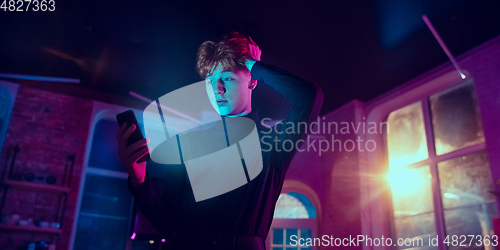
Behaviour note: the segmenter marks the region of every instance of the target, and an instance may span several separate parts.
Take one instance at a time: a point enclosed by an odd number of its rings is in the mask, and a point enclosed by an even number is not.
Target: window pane
[[[295,235],[296,239],[298,239],[298,229],[294,228],[287,228],[286,231],[286,245],[290,245],[292,244],[291,240],[291,236],[294,235]]]
[[[116,120],[110,120],[102,119],[96,123],[92,141],[91,153],[90,154],[88,166],[121,172],[126,172],[124,166],[120,162],[118,156],[117,157],[118,144],[116,140],[116,134],[118,133],[119,127]],[[156,168],[161,165],[152,161],[148,161],[148,168],[150,168],[150,165],[155,165],[154,168]],[[140,122],[139,124],[141,131],[144,131],[143,126]]]
[[[395,229],[397,238],[410,238],[415,241],[411,243],[398,249],[412,248],[421,250],[426,249],[439,249],[429,245],[429,235],[436,235],[435,219],[433,211],[434,211],[431,186],[432,180],[429,166],[410,169],[406,168],[401,168],[390,171],[389,178],[392,194],[395,225]]]
[[[480,152],[438,163],[439,178],[440,182],[442,199],[444,208],[451,208],[459,206],[482,203],[489,203],[495,201],[494,195],[488,191],[493,190],[493,186],[490,169],[485,151]]]
[[[402,168],[390,171],[389,178],[392,194],[394,214],[396,216],[403,216],[414,215],[426,212],[433,211],[433,204],[431,184],[431,178],[429,166],[421,167],[412,169]]]
[[[314,207],[312,203],[305,195],[295,192],[289,192],[287,194],[297,199],[300,204],[304,207],[304,210],[298,211],[297,216],[297,218],[316,218],[316,212]]]
[[[428,153],[423,118],[422,108],[420,102],[415,103],[407,106],[390,113],[387,120],[387,137],[389,161],[389,168],[392,169],[414,163],[428,158]]]
[[[431,246],[428,239],[436,237],[436,230],[434,213],[427,213],[420,215],[416,216],[396,217],[395,222],[396,232],[397,238],[401,238],[405,239],[408,238],[414,240],[411,244],[407,244],[411,246],[400,246],[399,249],[417,249],[421,250],[426,249],[438,249],[438,246]]]
[[[301,235],[300,237],[305,239],[310,238],[311,238],[311,229],[302,228],[301,230],[300,228],[300,235]]]
[[[274,218],[316,218],[316,212],[314,207],[311,201],[307,197],[302,194],[294,192],[289,192],[291,193],[281,194],[279,197],[275,207]]]
[[[457,86],[432,96],[430,98],[431,109],[435,140],[436,154],[441,155],[468,146],[484,142],[484,136],[479,114],[474,88],[472,82],[467,84]]]
[[[76,249],[124,249],[127,237],[127,231],[129,223],[129,217],[131,202],[131,196],[127,188],[127,179],[121,179],[117,178],[88,174],[86,174],[85,186],[77,224],[77,229],[74,247]]]
[[[116,135],[119,129],[119,127],[116,121],[108,120],[99,120],[95,126],[94,133],[92,141],[92,146],[88,166],[101,168],[116,171],[125,172],[125,168],[123,166],[120,162],[117,155],[118,145],[116,139]]]
[[[91,174],[86,174],[85,186],[82,200],[80,213],[93,214],[97,214],[111,216],[127,218],[129,217],[131,202],[131,197],[132,197],[128,191],[127,184],[127,179],[122,179]]]
[[[497,211],[495,203],[487,204],[463,208],[454,209],[445,211],[445,221],[447,233],[450,243],[449,250],[460,249],[485,249],[492,250],[497,248],[492,246],[484,248],[484,243],[477,247],[476,244],[480,245],[479,238],[484,238],[485,235],[490,235],[490,239],[494,232],[491,224],[492,218],[497,217]],[[474,235],[475,238],[472,242],[471,247],[458,246],[452,247],[452,239],[453,235],[463,238],[458,240],[458,244],[465,238],[461,235]],[[462,243],[468,246],[472,237],[469,237]]]
[[[281,228],[273,228],[273,239],[272,244],[276,244],[279,245],[283,244],[283,229]]]

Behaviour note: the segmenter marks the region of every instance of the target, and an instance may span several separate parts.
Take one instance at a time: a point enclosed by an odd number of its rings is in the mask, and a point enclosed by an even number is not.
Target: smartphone
[[[136,128],[128,139],[127,143],[127,147],[136,142],[144,138],[134,113],[131,109],[126,111],[118,114],[116,117],[118,124],[120,127],[125,123],[127,123],[127,127],[129,127],[133,124],[135,124]],[[140,163],[146,161],[150,159],[150,155],[148,152],[147,154],[140,158],[136,163]],[[148,147],[144,146],[137,150],[141,150]]]

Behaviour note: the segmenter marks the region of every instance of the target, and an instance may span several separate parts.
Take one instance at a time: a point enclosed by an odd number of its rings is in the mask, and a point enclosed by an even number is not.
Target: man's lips
[[[225,100],[217,100],[217,103],[220,104],[225,104],[229,101]]]

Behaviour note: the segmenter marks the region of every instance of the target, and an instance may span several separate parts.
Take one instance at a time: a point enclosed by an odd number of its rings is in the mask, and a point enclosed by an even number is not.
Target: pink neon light
[[[437,40],[441,47],[449,58],[452,63],[462,78],[463,79],[467,78],[466,77],[453,56],[435,29],[430,21],[425,14],[421,16],[422,17],[424,21],[434,36],[436,40]]]
[[[136,234],[134,231],[130,238],[132,240],[134,240],[136,236]]]

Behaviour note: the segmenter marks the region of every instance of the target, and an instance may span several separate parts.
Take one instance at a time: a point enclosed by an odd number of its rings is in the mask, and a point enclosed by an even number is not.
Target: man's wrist
[[[251,72],[251,71],[253,67],[256,62],[255,60],[249,59],[246,61],[246,65],[250,72]]]
[[[140,180],[136,179],[138,178],[132,178],[130,175],[130,179],[132,184],[136,189],[138,187],[145,182],[145,178],[143,178]]]

